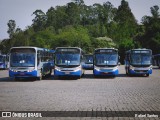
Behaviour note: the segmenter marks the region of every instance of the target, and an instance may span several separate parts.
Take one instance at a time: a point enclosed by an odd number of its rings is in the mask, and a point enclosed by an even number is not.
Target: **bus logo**
[[[11,112],[2,112],[2,117],[11,117]]]

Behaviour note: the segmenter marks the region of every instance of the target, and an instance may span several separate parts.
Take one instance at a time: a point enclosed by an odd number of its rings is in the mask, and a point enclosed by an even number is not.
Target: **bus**
[[[8,69],[8,58],[9,60],[8,55],[2,55],[1,53],[0,58],[0,69]]]
[[[125,57],[125,66],[126,74],[131,76],[132,75],[144,75],[149,76],[149,74],[152,74],[152,50],[143,48],[144,49],[134,49],[127,51],[126,50]]]
[[[97,48],[99,49],[95,49],[94,54],[94,62],[93,62],[94,64],[93,73],[95,77],[98,76],[114,76],[118,75],[119,72],[118,67],[119,63],[118,65],[119,61],[118,63],[119,59],[118,50],[114,48]]]
[[[56,77],[71,76],[75,76],[79,78],[81,78],[81,77],[84,73],[84,69],[82,67],[82,63],[83,55],[84,53],[82,49],[77,47],[57,47],[55,50],[55,61],[54,76]]]
[[[93,70],[93,55],[91,54],[85,54],[83,60],[84,61],[83,66],[84,69],[88,69],[91,70],[89,69]]]
[[[24,46],[22,47],[13,47],[10,49],[9,62],[9,77],[16,79],[14,80],[21,78],[36,78],[40,80],[45,76],[50,76],[52,72],[51,63],[49,62],[52,57],[53,57],[51,53],[50,55],[49,49],[44,48],[32,47],[28,46]]]

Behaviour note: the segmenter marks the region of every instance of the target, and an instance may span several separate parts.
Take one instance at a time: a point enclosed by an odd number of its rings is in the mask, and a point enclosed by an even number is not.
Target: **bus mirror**
[[[118,62],[118,66],[122,65],[120,64],[122,63]]]

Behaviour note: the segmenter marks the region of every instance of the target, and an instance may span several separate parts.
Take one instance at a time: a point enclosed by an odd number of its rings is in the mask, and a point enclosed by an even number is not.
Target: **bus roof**
[[[17,47],[13,47],[9,50],[11,51],[12,49],[21,48],[32,48],[37,50],[41,50],[50,51],[50,49],[44,48],[35,47],[31,46],[21,46]]]
[[[82,49],[79,47],[56,47],[56,49],[58,49],[69,48],[74,49],[74,48],[78,49]]]
[[[118,49],[112,48],[97,48],[96,47],[95,52],[99,50],[113,50],[118,51]]]
[[[130,53],[132,51],[147,51],[145,50],[149,51],[153,51],[150,49],[143,48],[140,48],[136,49],[132,49],[125,52],[126,53]]]
[[[112,49],[117,50],[119,49],[111,48],[96,48],[95,51],[101,49]]]
[[[93,56],[93,54],[84,54],[84,56]]]

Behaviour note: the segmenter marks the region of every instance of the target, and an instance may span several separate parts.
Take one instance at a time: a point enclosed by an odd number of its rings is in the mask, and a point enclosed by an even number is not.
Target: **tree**
[[[139,40],[143,47],[152,49],[154,55],[155,54],[160,53],[160,31],[159,33],[160,29],[160,16],[159,11],[158,13],[159,8],[158,6],[154,6],[150,8],[152,16],[144,16],[142,19],[142,23],[144,26],[145,30],[144,34],[140,37],[140,40]]]
[[[57,23],[56,19],[57,21],[56,16],[56,10],[52,7],[49,9],[48,10],[46,14],[47,18],[46,25],[46,27],[52,27],[54,29],[58,28],[56,26]]]
[[[114,19],[117,23],[118,24],[117,31],[118,31],[117,34],[117,38],[115,39],[119,40],[122,40],[126,38],[133,38],[136,33],[137,27],[137,22],[129,6],[128,2],[127,2],[124,0],[122,0],[121,3],[121,4],[118,8],[116,15]]]
[[[32,24],[35,31],[39,31],[43,30],[46,23],[47,17],[43,11],[41,10],[37,10],[33,12],[33,15],[35,15],[35,18],[31,21],[33,21],[33,24]]]
[[[78,5],[72,2],[71,2],[67,4],[66,12],[67,16],[67,24],[70,25],[75,25],[79,24],[80,20],[80,13]]]
[[[12,38],[14,33],[15,33],[16,28],[16,24],[15,20],[9,20],[7,24],[8,25],[8,29],[7,33],[9,34],[10,40]]]
[[[56,30],[57,32],[59,28],[60,29],[67,25],[66,22],[67,24],[67,17],[66,10],[66,6],[56,6],[56,12],[55,10],[56,16]]]
[[[151,9],[151,13],[154,19],[155,18],[159,18],[160,16],[159,12],[158,9],[159,11],[159,6],[156,5],[150,8]]]

